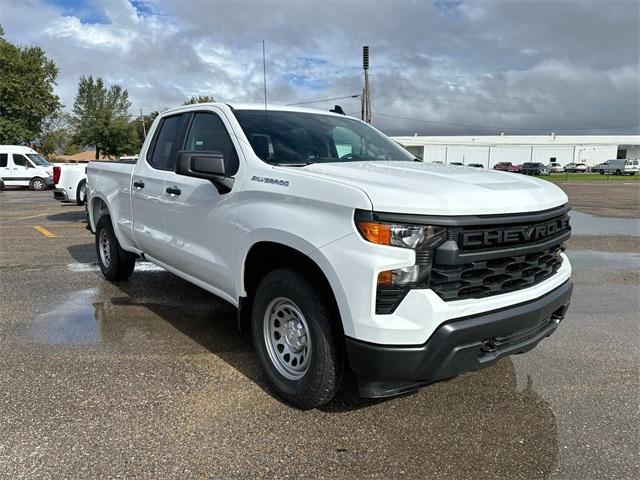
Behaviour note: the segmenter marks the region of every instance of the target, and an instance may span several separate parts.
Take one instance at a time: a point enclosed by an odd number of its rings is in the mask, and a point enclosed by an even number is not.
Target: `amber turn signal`
[[[389,224],[361,221],[363,222],[357,222],[357,227],[362,236],[367,240],[373,243],[384,245],[391,245],[391,227]]]

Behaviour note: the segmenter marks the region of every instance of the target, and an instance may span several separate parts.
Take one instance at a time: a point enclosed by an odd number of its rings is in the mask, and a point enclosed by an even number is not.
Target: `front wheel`
[[[36,191],[41,191],[45,189],[46,185],[45,181],[42,178],[36,177],[32,179],[31,180],[29,186],[30,189]]]
[[[344,365],[344,357],[342,345],[342,335],[337,326],[339,321],[323,288],[310,275],[290,269],[278,269],[267,274],[260,283],[255,294],[252,312],[252,330],[255,346],[261,366],[270,384],[284,400],[302,409],[314,408],[331,401],[340,387]]]
[[[131,275],[135,267],[135,256],[132,254],[123,250],[120,246],[112,226],[109,215],[104,215],[98,222],[96,228],[95,242],[99,266],[105,278],[111,281],[120,281],[128,279]]]

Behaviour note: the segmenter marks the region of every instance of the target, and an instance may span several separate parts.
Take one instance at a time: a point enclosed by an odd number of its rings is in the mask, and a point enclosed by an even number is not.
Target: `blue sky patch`
[[[463,0],[433,0],[434,5],[440,14],[447,16],[451,16],[456,14],[457,9],[463,2]]]
[[[309,88],[313,90],[321,90],[327,88],[328,84],[324,81],[320,79],[314,78],[304,74],[285,74],[285,79],[295,87],[304,87]]]
[[[59,10],[64,15],[77,17],[82,23],[89,24],[110,24],[111,22],[102,9],[95,5],[95,3],[89,0],[44,0],[45,2]]]

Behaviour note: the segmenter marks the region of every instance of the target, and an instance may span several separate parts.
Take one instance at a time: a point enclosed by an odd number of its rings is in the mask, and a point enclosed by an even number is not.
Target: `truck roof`
[[[160,113],[163,114],[176,111],[186,111],[203,105],[220,107],[225,106],[229,107],[234,110],[265,110],[265,106],[264,103],[257,103],[213,102],[209,102],[207,103],[202,103],[170,108]],[[319,114],[323,114],[331,116],[338,116],[344,118],[345,115],[334,113],[327,110],[323,110],[289,105],[267,104],[267,111],[283,111],[309,113]]]

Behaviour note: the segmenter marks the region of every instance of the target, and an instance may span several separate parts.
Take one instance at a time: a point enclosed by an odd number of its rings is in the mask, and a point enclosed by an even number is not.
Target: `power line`
[[[438,125],[459,127],[474,128],[498,130],[532,131],[547,131],[570,130],[579,131],[602,130],[610,130],[628,128],[637,128],[639,125],[632,125],[609,127],[572,128],[559,129],[547,127],[543,128],[525,128],[511,127],[463,124],[444,122],[433,121],[422,119],[414,118],[382,113],[374,111],[376,115],[387,117]]]
[[[350,98],[357,98],[361,96],[360,94],[357,94],[353,95],[349,95],[338,97],[309,101],[294,103],[286,104],[286,106],[295,106],[308,104],[319,103],[330,101],[345,99]]]

